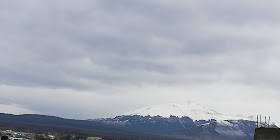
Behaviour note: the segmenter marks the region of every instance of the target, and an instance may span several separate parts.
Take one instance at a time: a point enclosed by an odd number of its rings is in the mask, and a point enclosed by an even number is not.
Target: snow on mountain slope
[[[149,116],[147,115],[153,116],[157,116],[157,115],[168,118],[171,115],[180,117],[187,116],[194,120],[205,120],[214,119],[218,121],[229,120],[249,120],[249,118],[238,116],[222,115],[224,114],[219,113],[212,109],[208,107],[203,106],[197,103],[191,101],[181,104],[168,104],[158,105],[150,107],[146,107],[130,112],[129,112],[124,115],[134,115]]]

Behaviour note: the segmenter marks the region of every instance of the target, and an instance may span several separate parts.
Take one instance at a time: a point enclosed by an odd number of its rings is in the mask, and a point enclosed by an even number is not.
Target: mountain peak
[[[187,116],[194,120],[207,120],[211,119],[220,120],[237,120],[244,119],[244,120],[248,119],[248,118],[237,116],[224,115],[210,108],[211,107],[204,106],[196,102],[190,101],[180,104],[176,103],[164,104],[148,107],[141,108],[131,112],[126,113],[125,115],[134,115],[149,116],[147,115],[153,116],[157,116],[157,115],[168,118],[171,115],[180,117]]]

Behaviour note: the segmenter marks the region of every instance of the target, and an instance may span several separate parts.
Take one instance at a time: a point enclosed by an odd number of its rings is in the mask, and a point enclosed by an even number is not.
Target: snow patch
[[[232,126],[234,125],[229,122],[224,120],[219,120],[218,123],[222,126]]]

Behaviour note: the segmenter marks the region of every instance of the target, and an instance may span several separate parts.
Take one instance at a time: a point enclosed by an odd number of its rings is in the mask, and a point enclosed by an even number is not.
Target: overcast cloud
[[[40,0],[6,1],[2,0],[0,6],[0,91],[1,99],[0,104],[1,112],[18,113],[38,113],[78,119],[84,119],[104,117],[113,117],[141,107],[171,102],[180,103],[190,100],[197,100],[211,106],[222,113],[243,114],[253,115],[263,113],[275,118],[280,117],[279,112],[275,110],[274,106],[279,105],[280,94],[278,93],[280,80],[279,45],[280,28],[279,1],[273,0],[248,1],[234,0],[229,1],[215,0],[206,1],[200,0],[152,0],[92,0],[74,1],[64,0],[56,1]]]

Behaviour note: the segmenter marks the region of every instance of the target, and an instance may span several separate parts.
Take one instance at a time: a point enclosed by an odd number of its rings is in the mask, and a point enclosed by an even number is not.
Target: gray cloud
[[[0,36],[0,86],[0,95],[10,94],[10,98],[4,98],[8,101],[1,103],[22,107],[35,112],[80,118],[93,117],[90,113],[95,114],[99,117],[114,115],[142,106],[158,103],[181,101],[178,97],[164,97],[170,94],[164,90],[186,98],[196,96],[209,103],[219,97],[225,102],[235,102],[223,96],[236,95],[236,99],[244,94],[260,97],[263,93],[257,91],[267,92],[267,102],[279,98],[277,94],[279,79],[278,72],[280,68],[277,62],[279,49],[279,29],[278,1],[229,1],[225,2],[216,0],[210,1],[167,1],[163,0],[147,1],[131,1],[127,0],[105,1],[85,1],[81,2],[67,1],[52,2],[43,0],[39,1],[4,2],[0,6],[0,25],[1,29]],[[86,97],[90,97],[94,101],[106,102],[110,101],[112,104],[101,107],[93,103],[84,103],[83,100],[90,102]],[[80,96],[79,103],[68,104],[62,103],[65,96],[69,96],[68,102],[72,102]],[[18,95],[30,98],[33,103],[20,101]],[[79,109],[88,107],[93,109],[84,109],[77,113],[70,112],[72,108]],[[240,91],[225,93],[232,90],[231,86],[245,91]],[[144,99],[157,95],[158,101]],[[24,92],[17,91],[11,94],[13,88],[19,89],[24,88]],[[112,105],[122,108],[118,111],[113,110]],[[254,97],[251,102],[259,102]],[[61,100],[55,100],[56,96],[61,97]],[[58,114],[64,109],[65,114]],[[45,103],[41,98],[48,99]],[[49,89],[53,93],[48,95]],[[128,101],[133,97],[136,97],[132,101]],[[44,93],[35,93],[31,90]],[[114,102],[113,97],[119,100]],[[57,109],[60,104],[64,105]],[[67,94],[68,90],[72,91]],[[224,90],[215,89],[220,88]]]

